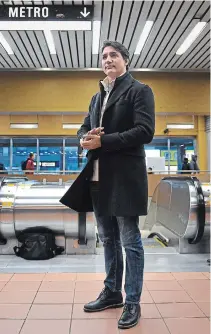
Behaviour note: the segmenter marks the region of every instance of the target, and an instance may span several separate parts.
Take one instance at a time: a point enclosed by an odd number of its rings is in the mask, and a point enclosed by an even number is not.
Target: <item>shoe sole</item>
[[[130,325],[127,326],[119,325],[118,326],[119,329],[129,329],[136,326],[138,323],[141,317],[141,315],[140,315],[138,320],[134,323]]]
[[[116,304],[107,306],[103,308],[95,310],[89,309],[84,307],[84,311],[87,312],[91,313],[94,312],[98,312],[103,311],[107,309],[120,308],[124,306],[124,304],[122,303],[120,304]]]

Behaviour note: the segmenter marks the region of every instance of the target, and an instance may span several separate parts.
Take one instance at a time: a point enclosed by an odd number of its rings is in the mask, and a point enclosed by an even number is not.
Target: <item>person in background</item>
[[[184,157],[182,166],[182,170],[183,172],[181,173],[190,174],[191,174],[191,173],[190,169],[191,171],[189,160],[188,162],[188,158]]]
[[[8,174],[8,173],[3,163],[0,163],[0,176],[3,174]]]
[[[190,169],[192,172],[193,173],[199,173],[200,171],[197,161],[197,155],[192,155],[192,160],[190,162]]]
[[[27,157],[26,168],[26,174],[34,174],[34,168],[35,170],[34,161],[34,157],[35,159],[34,153],[31,152],[29,155],[28,159]]]

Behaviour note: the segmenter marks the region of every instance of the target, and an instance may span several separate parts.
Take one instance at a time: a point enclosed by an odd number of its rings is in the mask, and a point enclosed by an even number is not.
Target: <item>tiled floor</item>
[[[109,310],[98,313],[88,314],[83,312],[83,303],[96,298],[103,285],[104,273],[61,273],[21,274],[0,274],[0,334],[43,334],[47,333],[56,334],[118,334],[122,333],[137,334],[200,334],[210,334],[210,274],[206,272],[177,272],[173,273],[145,273],[142,300],[142,317],[139,323],[135,328],[125,331],[118,330],[117,323],[122,311],[121,309]]]

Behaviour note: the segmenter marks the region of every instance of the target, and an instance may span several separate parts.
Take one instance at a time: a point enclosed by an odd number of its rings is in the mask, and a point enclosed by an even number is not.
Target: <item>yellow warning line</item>
[[[153,238],[163,247],[165,248],[166,247],[157,237]]]

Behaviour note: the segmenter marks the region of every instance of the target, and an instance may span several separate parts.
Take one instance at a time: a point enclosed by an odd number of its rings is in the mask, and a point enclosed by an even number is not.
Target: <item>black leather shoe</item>
[[[118,328],[123,329],[128,329],[133,327],[136,326],[141,316],[141,309],[139,304],[125,304],[122,315],[121,316],[118,323]]]
[[[91,302],[85,305],[84,306],[84,311],[87,312],[95,312],[102,311],[106,309],[113,308],[118,308],[123,307],[123,299],[122,294],[120,291],[116,292],[112,292],[108,287],[105,287],[100,294],[96,301]]]

